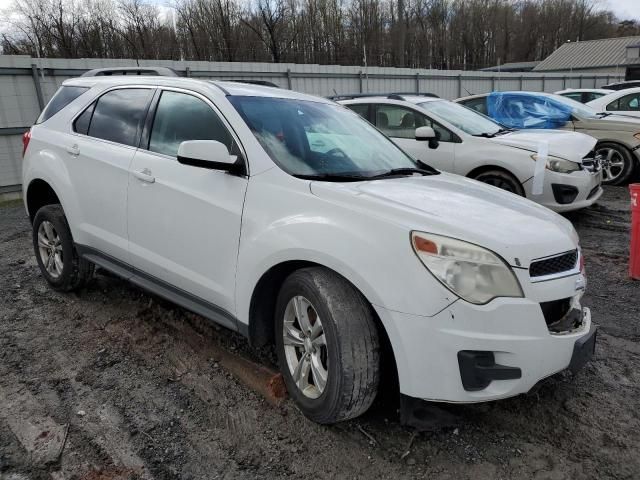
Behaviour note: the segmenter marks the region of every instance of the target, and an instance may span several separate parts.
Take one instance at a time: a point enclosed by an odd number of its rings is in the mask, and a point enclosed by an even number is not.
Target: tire
[[[39,209],[34,218],[32,234],[35,255],[42,274],[51,287],[55,290],[65,292],[77,290],[83,287],[92,276],[94,271],[94,265],[78,256],[68,224],[61,205],[55,204],[45,206]],[[54,251],[54,258],[49,254]]]
[[[626,183],[632,175],[634,168],[634,160],[630,152],[624,146],[614,143],[608,142],[604,142],[596,145],[595,149],[596,155],[601,155],[603,159],[602,167],[603,179],[602,183],[612,185],[621,185]]]
[[[476,180],[496,187],[510,192],[520,196],[525,196],[524,190],[520,182],[511,174],[505,171],[497,169],[490,170],[487,170],[480,173],[473,177]]]
[[[357,417],[365,412],[372,404],[377,394],[380,374],[380,344],[372,307],[350,283],[330,270],[320,267],[297,270],[286,279],[279,293],[276,306],[275,333],[278,360],[289,394],[306,417],[319,424],[331,424]],[[289,331],[302,331],[301,325],[313,326],[314,330],[300,344],[300,338],[295,332],[288,336],[288,344],[285,348],[285,323]],[[300,322],[296,310],[296,303],[299,311],[307,313],[300,316],[306,321]],[[293,378],[297,370],[307,373],[295,376],[302,379],[298,382]],[[322,335],[316,336],[319,320]],[[309,351],[309,362],[301,361]],[[296,346],[290,344],[295,337]],[[323,381],[322,373],[326,374]]]

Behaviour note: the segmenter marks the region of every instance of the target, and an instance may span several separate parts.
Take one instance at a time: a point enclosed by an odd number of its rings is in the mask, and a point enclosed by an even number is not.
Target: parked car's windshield
[[[493,135],[499,132],[503,127],[499,124],[487,117],[459,104],[444,100],[439,101],[430,101],[417,104],[424,109],[432,113],[441,119],[451,124],[470,135]]]
[[[396,169],[412,169],[424,167],[401,150],[386,137],[358,115],[342,106],[310,101],[266,97],[230,96],[228,98],[243,118],[257,139],[274,162],[289,174],[300,176],[320,176],[371,177]]]

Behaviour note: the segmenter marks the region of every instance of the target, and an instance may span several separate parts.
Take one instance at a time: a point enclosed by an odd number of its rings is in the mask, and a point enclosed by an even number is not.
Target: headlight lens
[[[547,159],[546,168],[552,171],[560,173],[569,173],[581,170],[581,164],[571,161],[554,157],[548,157]],[[532,154],[531,157],[536,162],[539,156],[536,154]]]
[[[485,304],[497,297],[523,297],[521,287],[511,268],[498,256],[491,251],[470,243],[438,235],[420,232],[412,232],[411,237],[413,249],[426,268],[446,287],[458,296],[473,304]]]

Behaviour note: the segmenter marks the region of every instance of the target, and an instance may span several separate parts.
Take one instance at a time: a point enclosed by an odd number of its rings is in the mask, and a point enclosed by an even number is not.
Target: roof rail
[[[248,84],[263,86],[275,88],[281,88],[280,86],[272,82],[264,80],[239,79],[232,79],[230,80],[223,80],[225,81]]]
[[[81,75],[83,77],[107,76],[128,75],[147,75],[164,76],[175,77],[179,76],[175,70],[165,67],[119,67],[117,68],[101,68],[89,70]]]
[[[404,96],[421,96],[433,98],[439,98],[438,96],[432,93],[425,93],[407,92],[402,93],[369,93],[347,94],[337,95],[325,97],[331,100],[337,101],[371,97],[383,97],[388,99],[397,100],[405,100]]]

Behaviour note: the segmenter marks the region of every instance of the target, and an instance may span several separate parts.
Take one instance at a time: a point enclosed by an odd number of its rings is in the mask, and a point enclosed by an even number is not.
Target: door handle
[[[73,144],[75,145],[69,146],[66,149],[67,153],[68,153],[73,156],[77,156],[80,154],[80,150],[77,144]]]
[[[149,169],[145,168],[145,169],[137,171],[133,171],[133,175],[140,180],[144,182],[150,183],[154,183],[155,182],[155,178],[152,174],[152,173]]]

